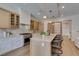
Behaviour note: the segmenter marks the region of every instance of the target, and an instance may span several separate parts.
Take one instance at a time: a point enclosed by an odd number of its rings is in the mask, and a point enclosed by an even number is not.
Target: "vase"
[[[45,39],[45,35],[42,35],[42,39],[44,40]]]

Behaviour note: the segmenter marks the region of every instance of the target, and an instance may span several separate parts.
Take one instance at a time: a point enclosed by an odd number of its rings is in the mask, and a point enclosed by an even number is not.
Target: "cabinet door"
[[[51,47],[50,42],[43,41],[35,40],[34,41],[31,37],[30,44],[30,55],[33,56],[51,56]]]
[[[12,41],[12,48],[15,49],[16,49],[23,46],[24,44],[24,43],[23,39],[17,38],[13,38]]]
[[[13,28],[19,28],[19,15],[17,15],[13,13],[11,13],[10,17],[11,15],[11,21],[10,19],[11,24],[11,28],[15,29]]]
[[[48,32],[53,34],[54,32],[54,24],[50,23],[48,23]]]
[[[35,21],[31,20],[30,29],[33,30],[34,30],[34,22]]]
[[[11,19],[10,18],[11,25],[10,23],[11,28],[15,28],[15,14],[13,13],[11,13],[10,17]]]
[[[39,26],[39,32],[43,32],[44,30],[44,23],[41,23],[40,21]]]
[[[6,39],[2,40],[2,42],[0,44],[0,54],[2,54],[10,51],[11,50],[12,50],[11,40],[7,39]]]
[[[2,9],[0,9],[0,28],[9,28],[10,22],[10,13]]]
[[[16,28],[19,28],[19,15],[16,15],[16,19],[15,22]]]
[[[16,43],[16,48],[22,47],[24,42],[23,40],[17,40]]]

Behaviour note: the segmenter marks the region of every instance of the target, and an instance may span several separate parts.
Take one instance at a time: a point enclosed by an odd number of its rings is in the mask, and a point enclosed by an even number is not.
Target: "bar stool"
[[[64,52],[60,49],[62,49],[62,46],[61,46],[63,39],[62,41],[61,35],[57,35],[53,41],[52,42],[52,46],[51,44],[52,48],[52,55],[55,56],[55,55],[58,56],[62,54]]]
[[[63,40],[62,40],[58,42],[54,42],[52,45],[52,55],[60,56],[63,52],[61,49],[62,49],[62,46],[61,45]]]

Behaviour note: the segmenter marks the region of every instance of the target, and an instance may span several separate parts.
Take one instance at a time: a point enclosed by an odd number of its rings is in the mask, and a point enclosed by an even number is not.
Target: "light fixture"
[[[64,14],[60,15],[63,16],[63,15]]]
[[[38,12],[37,15],[40,15],[40,12]]]
[[[52,23],[52,21],[49,21],[49,23]]]
[[[58,15],[58,17],[63,17],[64,15],[63,16],[65,6],[63,4],[59,3],[57,3]]]
[[[64,6],[62,6],[62,9],[64,9]]]
[[[52,10],[49,10],[49,15],[50,13],[49,17],[51,20],[52,16]]]
[[[48,16],[43,16],[44,19],[48,18],[46,17]]]

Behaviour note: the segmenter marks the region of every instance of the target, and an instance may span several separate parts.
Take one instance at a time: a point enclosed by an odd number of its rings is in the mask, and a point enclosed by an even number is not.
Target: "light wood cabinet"
[[[40,22],[39,23],[39,30],[40,34],[42,32],[44,32],[44,23]]]
[[[19,15],[12,13],[10,15],[11,19],[10,20],[11,25],[10,23],[10,28],[19,28]]]
[[[34,28],[34,22],[35,21],[31,20],[30,25],[30,30],[33,30]]]
[[[39,30],[39,22],[35,21],[36,20],[31,20],[31,22],[30,29],[36,32],[37,31]]]
[[[32,30],[34,32],[43,32],[44,30],[44,23],[38,21],[32,20],[31,19],[30,26],[30,30]]]
[[[48,32],[53,34],[54,32],[54,24],[50,23],[48,23],[48,31],[47,29]]]
[[[19,28],[19,15],[11,12],[4,9],[1,9],[0,7],[0,27],[1,29],[5,28],[10,29]]]

